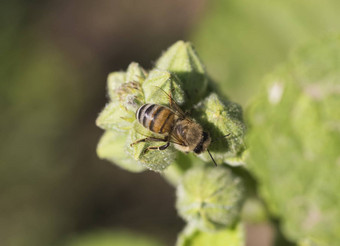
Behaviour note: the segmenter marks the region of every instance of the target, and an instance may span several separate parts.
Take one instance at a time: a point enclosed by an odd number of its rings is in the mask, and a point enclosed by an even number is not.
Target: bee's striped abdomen
[[[175,113],[167,107],[155,104],[143,104],[136,112],[136,119],[146,128],[156,133],[164,134],[166,133],[170,133],[174,123]]]

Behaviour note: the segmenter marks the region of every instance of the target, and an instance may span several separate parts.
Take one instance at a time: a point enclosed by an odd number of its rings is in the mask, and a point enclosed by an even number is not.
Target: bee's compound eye
[[[209,135],[207,132],[202,132],[202,136],[200,141],[199,144],[195,147],[194,151],[196,154],[200,154],[203,150],[204,152],[203,148],[205,141],[208,139]]]
[[[195,147],[194,151],[196,154],[200,154],[202,151],[203,144],[202,146],[202,144],[199,144]]]
[[[202,141],[203,143],[208,139],[209,135],[207,132],[203,132],[202,136],[203,134],[203,140]]]

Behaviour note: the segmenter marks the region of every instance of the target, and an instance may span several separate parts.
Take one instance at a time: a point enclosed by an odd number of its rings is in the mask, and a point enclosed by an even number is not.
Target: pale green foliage
[[[340,30],[340,0],[308,0],[290,1],[280,0],[276,1],[264,0],[255,1],[251,0],[212,0],[197,28],[195,28],[193,38],[195,45],[207,67],[211,76],[221,85],[220,89],[231,98],[245,106],[259,89],[259,83],[262,77],[270,71],[279,63],[284,62],[291,49],[308,41]]]
[[[298,241],[298,246],[327,246],[330,245],[323,242],[320,242],[319,240],[312,238],[314,239],[308,238],[306,238],[304,239],[299,242]]]
[[[268,205],[271,212],[281,219],[284,234],[290,239],[295,241],[310,242],[305,238],[313,238],[312,242],[322,242],[326,245],[340,245],[340,197],[339,193],[340,183],[340,113],[340,37],[335,37],[316,42],[295,52],[288,63],[267,77],[265,86],[250,108],[248,115],[251,124],[249,134],[250,157],[249,162],[249,167],[258,180],[260,193]],[[302,244],[303,245],[323,245],[318,243]]]
[[[234,226],[238,220],[240,211],[245,194],[244,193],[244,185],[241,178],[230,171],[230,169],[221,166],[219,167],[208,166],[204,167],[196,167],[187,171],[177,189],[177,202],[176,206],[181,217],[185,219],[187,222],[204,231],[211,231]]]
[[[191,117],[198,121],[211,135],[214,141],[210,148],[219,163],[243,164],[245,146],[243,140],[245,129],[242,119],[242,110],[237,104],[219,99],[218,95],[214,93],[204,98],[208,93],[208,77],[203,65],[191,44],[180,41],[169,48],[158,60],[155,68],[147,72],[136,63],[131,63],[126,72],[113,72],[108,77],[108,92],[110,100],[97,119],[97,125],[110,133],[103,136],[97,150],[99,157],[110,160],[121,167],[131,171],[143,170],[143,168],[132,167],[131,160],[121,161],[125,158],[132,157],[138,163],[154,171],[162,171],[171,164],[177,165],[176,172],[172,172],[172,182],[176,184],[184,172],[187,168],[179,167],[184,164],[177,161],[182,156],[172,145],[165,150],[144,152],[147,147],[164,145],[164,142],[143,142],[130,146],[130,144],[140,139],[152,136],[164,139],[164,136],[153,133],[145,128],[135,120],[135,112],[143,103],[155,103],[169,107],[170,97],[184,110],[192,113]],[[206,162],[211,160],[208,154],[204,153],[199,156]],[[114,138],[123,141],[118,145],[113,145]],[[118,132],[125,134],[126,140],[121,137]],[[114,150],[109,151],[114,146],[121,151]],[[227,139],[222,136],[230,134]]]
[[[255,197],[250,197],[252,198],[247,198],[244,205],[243,204],[242,213],[242,221],[254,224],[268,221],[268,216],[269,216],[263,203],[259,198]]]
[[[233,228],[228,228],[214,232],[205,232],[201,231],[196,228],[191,226],[187,226],[179,236],[177,241],[176,246],[205,246],[209,245],[218,246],[241,246],[245,245],[244,241],[244,234],[243,230],[242,225],[239,224]]]

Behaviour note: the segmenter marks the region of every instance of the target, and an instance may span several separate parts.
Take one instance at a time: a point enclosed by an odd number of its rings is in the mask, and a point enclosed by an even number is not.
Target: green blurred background
[[[0,183],[0,246],[79,245],[72,239],[85,234],[95,235],[82,238],[83,242],[95,240],[99,246],[116,239],[116,245],[130,245],[118,239],[122,235],[132,232],[157,240],[153,245],[173,245],[184,224],[176,215],[174,189],[157,174],[149,171],[139,174],[129,173],[97,158],[95,151],[97,143],[102,131],[95,126],[95,119],[106,102],[106,77],[109,72],[125,69],[134,60],[149,69],[162,51],[179,39],[190,40],[196,47],[211,76],[232,100],[246,106],[257,91],[262,77],[287,58],[290,51],[300,44],[331,33],[340,33],[340,2],[333,0],[268,1],[232,0],[173,0],[169,1],[147,0],[132,1],[124,0],[58,0],[40,1],[6,0],[0,2],[0,108],[1,112]],[[268,228],[249,226],[247,245],[265,245],[261,238],[268,236]]]

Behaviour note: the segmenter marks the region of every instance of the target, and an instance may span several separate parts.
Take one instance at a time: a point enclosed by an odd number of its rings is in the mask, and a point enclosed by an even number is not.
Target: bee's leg
[[[143,153],[145,154],[146,153],[150,150],[164,150],[169,147],[170,143],[171,142],[167,142],[165,145],[159,146],[150,146],[145,149]]]
[[[166,142],[169,140],[165,139],[158,138],[152,137],[145,137],[147,138],[140,139],[136,141],[135,142],[130,144],[130,146],[132,146],[139,143],[144,142]]]

